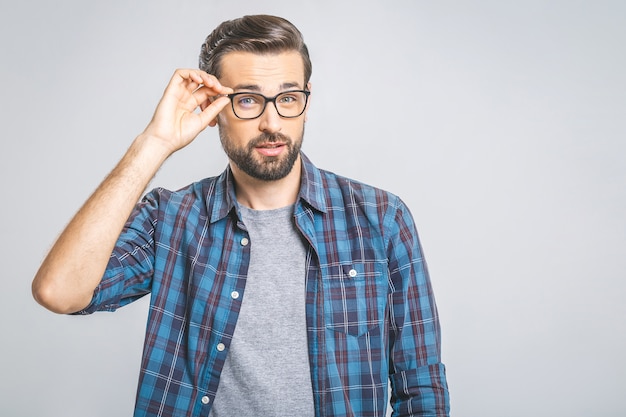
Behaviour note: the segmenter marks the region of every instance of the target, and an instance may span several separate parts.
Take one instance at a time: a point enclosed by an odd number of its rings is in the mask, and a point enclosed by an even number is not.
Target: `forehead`
[[[291,51],[272,54],[259,54],[248,52],[229,52],[222,57],[220,65],[221,73],[220,81],[223,85],[238,90],[256,90],[266,93],[274,93],[289,88],[304,89],[304,65],[301,55],[296,51]]]

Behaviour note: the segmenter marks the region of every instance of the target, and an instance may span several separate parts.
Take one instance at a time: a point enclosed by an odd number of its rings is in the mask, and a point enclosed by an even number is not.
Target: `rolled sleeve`
[[[74,314],[90,314],[97,311],[113,311],[142,297],[150,292],[154,268],[154,241],[153,236],[156,224],[155,215],[157,207],[156,200],[150,193],[136,206],[117,241],[99,285],[95,289],[91,302],[87,307]]]
[[[440,332],[439,319],[428,271],[412,216],[402,201],[398,199],[395,212],[387,225],[392,230],[388,244],[389,267],[393,288],[391,312],[391,379],[392,393],[391,404],[394,410],[394,416],[449,416],[449,398],[444,365],[441,363]]]

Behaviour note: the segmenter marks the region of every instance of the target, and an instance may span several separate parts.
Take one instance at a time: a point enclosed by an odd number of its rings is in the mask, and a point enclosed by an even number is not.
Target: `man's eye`
[[[257,97],[252,96],[242,96],[238,99],[237,103],[242,106],[250,106],[258,104],[259,101]]]
[[[302,99],[299,95],[295,94],[290,94],[288,95],[280,96],[278,100],[279,103],[285,105],[290,105],[302,101]]]

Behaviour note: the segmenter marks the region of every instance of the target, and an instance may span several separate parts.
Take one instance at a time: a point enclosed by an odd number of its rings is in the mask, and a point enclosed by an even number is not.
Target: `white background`
[[[0,415],[10,417],[128,416],[132,414],[147,308],[147,298],[116,312],[83,317],[55,316],[37,305],[30,296],[31,279],[56,236],[147,123],[175,67],[196,67],[200,43],[219,22],[245,14],[268,13],[286,16],[302,30],[313,58],[313,93],[304,149],[318,166],[390,190],[405,199],[416,219],[432,276],[443,327],[443,360],[447,364],[453,417],[626,416],[626,215],[626,3],[620,0],[418,1],[158,1],[3,1],[0,10],[0,115],[1,119],[0,300],[2,351],[0,358]],[[152,184],[172,188],[221,172],[226,163],[215,130],[210,129],[165,164]]]

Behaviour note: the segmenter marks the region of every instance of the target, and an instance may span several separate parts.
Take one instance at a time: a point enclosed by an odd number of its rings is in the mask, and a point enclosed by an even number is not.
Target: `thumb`
[[[218,114],[230,103],[230,99],[225,96],[221,96],[211,102],[207,101],[207,102],[202,103],[200,107],[201,111],[199,115],[202,121],[202,126],[209,126],[214,127],[218,121],[216,119]]]

